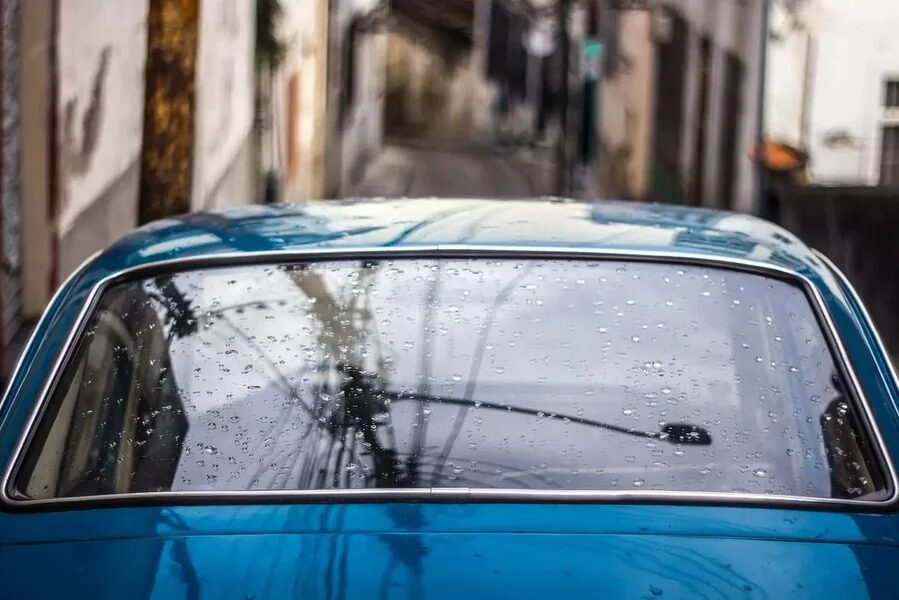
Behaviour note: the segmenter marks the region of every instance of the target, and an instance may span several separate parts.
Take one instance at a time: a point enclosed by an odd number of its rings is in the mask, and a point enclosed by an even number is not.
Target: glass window
[[[116,285],[104,293],[58,385],[14,483],[19,497],[37,499],[143,492],[462,487],[479,489],[737,492],[827,498],[884,499],[886,484],[867,435],[804,292],[788,282],[727,269],[634,262],[488,259],[401,259],[211,268]]]

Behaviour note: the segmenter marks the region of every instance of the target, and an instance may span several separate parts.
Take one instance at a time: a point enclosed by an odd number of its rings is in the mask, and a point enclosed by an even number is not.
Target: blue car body
[[[840,508],[644,503],[622,504],[528,503],[230,503],[218,501],[209,505],[157,505],[28,510],[5,505],[0,512],[0,597],[171,598],[455,598],[459,597],[770,598],[792,597],[889,598],[899,594],[899,518],[892,507],[871,511]],[[6,469],[59,353],[93,289],[103,280],[128,268],[206,256],[386,248],[443,247],[597,249],[626,253],[652,252],[687,257],[723,257],[795,272],[813,284],[830,313],[891,457],[899,446],[899,390],[886,354],[860,302],[832,268],[788,232],[750,217],[693,209],[620,203],[587,204],[547,201],[434,200],[330,203],[252,208],[223,214],[200,214],[155,223],[138,230],[91,260],[61,288],[36,330],[0,406],[0,463]]]

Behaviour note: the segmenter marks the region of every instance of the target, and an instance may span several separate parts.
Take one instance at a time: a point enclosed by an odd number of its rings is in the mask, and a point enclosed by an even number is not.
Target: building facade
[[[622,179],[632,182],[622,188],[630,197],[709,206],[751,212],[756,209],[759,187],[758,167],[750,157],[760,132],[762,107],[759,102],[762,80],[765,31],[765,3],[733,0],[660,0],[623,3],[618,9],[607,8],[603,17],[609,55],[605,67],[613,66],[613,75],[604,74],[602,90],[604,100],[602,121],[604,125],[624,114],[638,134],[625,170],[633,175],[608,177],[609,171],[615,171],[615,140],[607,140],[605,153],[601,154],[599,172],[608,175],[600,184]],[[617,195],[618,189],[613,184],[607,195]],[[645,94],[649,77],[651,93]],[[639,150],[648,144],[648,152]]]
[[[332,0],[329,4],[329,55],[326,122],[328,126],[327,157],[327,196],[339,197],[344,189],[361,178],[368,163],[383,144],[384,104],[386,81],[386,42],[385,21],[389,4],[383,0]]]
[[[799,149],[808,157],[807,174],[810,181],[820,185],[899,186],[899,38],[895,35],[899,24],[899,4],[892,0],[859,0],[849,3],[836,0],[775,0],[772,5],[768,53],[766,132],[769,139]]]

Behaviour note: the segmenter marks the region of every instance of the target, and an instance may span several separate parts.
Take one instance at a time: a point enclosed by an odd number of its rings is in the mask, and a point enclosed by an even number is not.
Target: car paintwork
[[[899,583],[896,567],[899,520],[894,512],[874,513],[715,506],[500,504],[382,504],[335,505],[183,506],[30,512],[0,511],[0,597],[268,597],[475,597],[608,596],[619,597],[893,597]],[[654,250],[694,256],[724,256],[775,265],[804,275],[820,292],[839,332],[892,456],[899,440],[898,392],[891,368],[861,307],[833,272],[807,247],[786,231],[754,218],[704,210],[626,203],[582,203],[555,201],[487,201],[462,199],[352,202],[265,207],[172,219],[145,226],[108,249],[65,285],[49,307],[10,384],[0,410],[0,464],[6,465],[58,352],[92,288],[105,277],[130,267],[210,254],[466,244],[495,247],[599,248],[626,251]]]

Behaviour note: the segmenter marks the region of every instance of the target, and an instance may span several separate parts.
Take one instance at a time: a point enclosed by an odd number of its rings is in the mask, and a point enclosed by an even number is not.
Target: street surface
[[[343,193],[347,197],[454,197],[517,198],[543,196],[551,194],[552,174],[551,152],[543,149],[513,148],[469,144],[461,145],[412,145],[395,143],[386,145],[368,166],[361,180]]]

